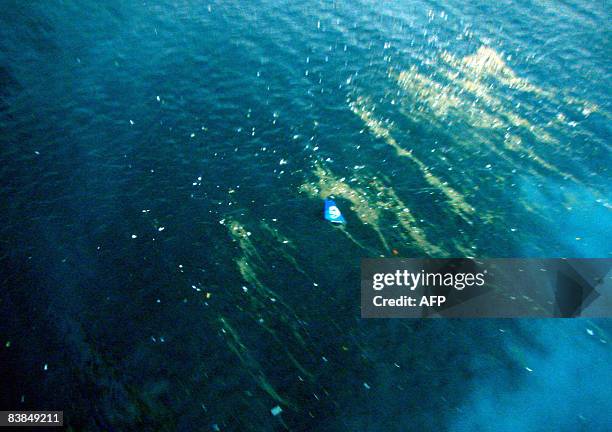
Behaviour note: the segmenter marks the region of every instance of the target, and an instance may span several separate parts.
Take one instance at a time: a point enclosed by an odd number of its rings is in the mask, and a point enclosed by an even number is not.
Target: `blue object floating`
[[[326,198],[325,201],[324,215],[325,219],[333,223],[340,224],[345,224],[346,222],[339,209],[336,205],[335,201],[329,198]]]

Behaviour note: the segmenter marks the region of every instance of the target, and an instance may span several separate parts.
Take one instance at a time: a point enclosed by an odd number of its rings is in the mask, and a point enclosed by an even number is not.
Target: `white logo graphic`
[[[335,206],[330,206],[328,209],[329,214],[332,219],[336,219],[340,217],[341,215],[340,210]]]

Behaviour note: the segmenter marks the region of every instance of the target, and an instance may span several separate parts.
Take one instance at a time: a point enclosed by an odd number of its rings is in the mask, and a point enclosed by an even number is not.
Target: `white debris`
[[[134,125],[134,121],[130,119],[129,121],[130,125]]]
[[[365,382],[364,381],[363,385],[365,388],[369,390],[371,388],[369,384]]]
[[[534,371],[530,368],[526,366],[525,365],[525,369],[529,372],[533,372]]]
[[[48,369],[48,364],[44,364],[43,369],[43,370],[47,371]]]
[[[137,237],[137,235],[136,234],[132,234],[131,237],[132,239],[136,239]]]
[[[271,414],[274,416],[276,416],[282,413],[282,411],[283,411],[281,407],[277,405],[271,409]]]
[[[163,231],[165,228],[166,227],[160,226],[158,229],[159,232]]]
[[[594,331],[591,329],[587,328],[586,331],[590,336],[593,336],[594,335]]]

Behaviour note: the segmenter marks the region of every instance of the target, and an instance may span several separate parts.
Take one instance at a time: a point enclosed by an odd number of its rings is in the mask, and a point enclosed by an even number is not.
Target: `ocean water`
[[[612,257],[610,3],[605,1],[398,1],[394,2],[182,1],[3,1],[0,15],[0,409],[61,409],[72,430],[371,431],[445,430],[538,431],[612,430],[612,324],[606,320],[361,320],[359,310],[359,258],[380,256],[485,257]],[[322,197],[333,194],[349,223],[336,228],[322,220]]]

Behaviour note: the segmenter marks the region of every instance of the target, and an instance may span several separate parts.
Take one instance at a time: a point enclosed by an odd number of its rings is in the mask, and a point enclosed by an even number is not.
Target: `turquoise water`
[[[191,2],[5,2],[0,15],[0,203],[0,312],[0,404],[11,409],[62,409],[74,430],[521,430],[609,430],[612,399],[610,322],[604,321],[453,320],[449,321],[363,320],[359,318],[359,258],[380,256],[571,257],[611,257],[612,222],[610,187],[610,6],[604,2],[392,2]],[[333,194],[348,222],[344,229],[322,221],[322,197]],[[270,410],[278,405],[284,411],[275,417]]]

